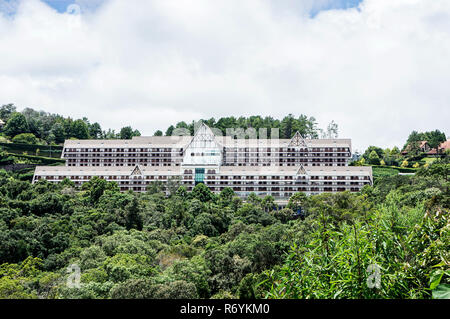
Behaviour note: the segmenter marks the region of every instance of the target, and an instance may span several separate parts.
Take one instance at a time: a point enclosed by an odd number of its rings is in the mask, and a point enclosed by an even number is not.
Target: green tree
[[[256,299],[256,285],[258,284],[257,277],[252,273],[248,273],[240,282],[237,290],[237,294],[239,298],[240,299]]]
[[[365,160],[367,162],[371,164],[370,161],[370,155],[374,150],[379,159],[383,158],[384,152],[384,151],[382,148],[374,146],[369,146],[363,154],[362,156]]]
[[[281,127],[280,138],[284,138],[289,139],[294,135],[295,131],[293,131],[294,122],[294,118],[292,114],[290,114],[284,118],[281,123]]]
[[[161,181],[155,180],[157,181],[153,181],[148,185],[147,185],[146,189],[149,194],[155,194],[160,192],[164,192],[166,188],[163,182]]]
[[[116,284],[111,290],[110,293],[111,298],[116,299],[154,299],[158,290],[158,286],[154,282],[154,280],[146,278],[133,278],[121,283]]]
[[[440,130],[434,130],[436,131],[427,132],[427,140],[428,144],[431,148],[436,150],[436,153],[438,153],[440,144],[445,141],[446,141],[446,137],[444,133],[439,131]]]
[[[8,121],[12,114],[16,112],[16,106],[15,108],[14,104],[5,104],[0,107],[0,119],[6,122]]]
[[[296,193],[290,197],[288,203],[287,208],[291,209],[292,211],[296,212],[300,210],[305,207],[305,204],[307,200],[307,196],[305,193],[301,192],[298,192]]]
[[[214,201],[216,197],[204,183],[199,183],[193,188],[192,193],[192,197],[197,199],[201,201],[201,202],[205,202]]]
[[[19,264],[9,264],[5,263],[0,266],[0,298],[5,299],[36,299],[40,297],[52,295],[50,291],[53,287],[58,276],[46,276],[45,280],[43,280],[42,265],[42,260],[38,258],[28,257]],[[49,278],[52,282],[49,287],[44,285]],[[39,277],[42,278],[40,281]]]
[[[196,288],[197,294],[200,298],[210,298],[210,289],[209,285],[208,280],[211,274],[210,270],[207,266],[204,258],[200,256],[195,256],[188,260],[184,259],[175,261],[165,272],[170,278],[174,278],[176,280],[183,280],[189,283],[194,284]]]
[[[158,299],[194,299],[198,298],[196,287],[193,283],[189,283],[183,280],[179,280],[177,281],[171,282],[164,285],[160,285],[158,290],[156,291],[155,298]]]
[[[264,210],[265,212],[269,212],[277,208],[274,197],[269,195],[268,195],[264,197],[261,202],[261,206]]]
[[[206,213],[202,213],[197,216],[196,217],[191,227],[191,233],[193,236],[200,235],[205,235],[209,237],[219,236],[219,231],[214,227],[213,222],[213,218],[210,214]]]
[[[375,165],[379,165],[380,163],[380,159],[376,151],[375,150],[371,150],[373,151],[369,154],[369,156],[368,160],[369,164]]]
[[[120,139],[130,139],[135,136],[139,136],[141,135],[139,131],[137,130],[133,130],[131,126],[126,126],[121,129],[119,135]]]
[[[232,188],[229,187],[225,187],[219,194],[219,198],[223,205],[224,206],[229,206],[235,194]]]
[[[166,131],[165,136],[172,136],[173,132],[175,128],[172,124]]]
[[[55,143],[63,143],[67,137],[62,124],[58,122],[54,124],[51,130],[51,133],[53,137]]]
[[[114,192],[118,192],[119,191],[118,186],[116,182],[108,182],[104,179],[94,176],[92,179],[82,185],[82,189],[88,191],[89,198],[91,203],[97,203],[100,198],[104,193],[106,190],[110,190]]]
[[[14,112],[11,116],[7,122],[4,130],[5,134],[11,137],[15,136],[22,133],[28,133],[29,129],[28,124],[25,117],[22,113]]]
[[[178,176],[173,176],[169,178],[167,182],[167,189],[169,193],[170,196],[175,195],[177,191],[181,185],[181,178]]]
[[[128,230],[133,228],[135,229],[142,230],[143,224],[142,210],[138,200],[136,196],[134,196],[132,200],[125,208],[125,219],[126,227]]]
[[[95,122],[95,123],[88,125],[89,137],[92,139],[98,139],[102,137],[102,132],[101,127],[99,123]]]
[[[284,208],[282,209],[273,211],[273,216],[280,221],[280,222],[285,223],[294,218],[294,211],[288,208]]]
[[[84,120],[79,119],[72,122],[70,130],[71,134],[71,136],[76,138],[79,139],[88,139],[89,137],[89,130],[88,126]]]

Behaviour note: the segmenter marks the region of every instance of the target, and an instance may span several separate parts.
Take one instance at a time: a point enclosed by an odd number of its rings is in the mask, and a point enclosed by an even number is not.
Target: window
[[[197,185],[199,183],[203,183],[204,180],[205,170],[204,168],[195,168],[195,185]]]

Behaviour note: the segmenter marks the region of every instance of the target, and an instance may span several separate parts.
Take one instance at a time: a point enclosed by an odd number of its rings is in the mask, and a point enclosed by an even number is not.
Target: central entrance
[[[195,175],[194,179],[195,181],[195,185],[199,184],[204,182],[205,168],[195,168]]]

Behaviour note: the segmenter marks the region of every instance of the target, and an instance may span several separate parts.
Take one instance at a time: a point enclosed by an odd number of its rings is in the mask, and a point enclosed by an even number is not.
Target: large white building
[[[35,171],[33,182],[43,179],[55,182],[68,178],[78,186],[95,176],[118,183],[121,191],[133,190],[143,192],[152,182],[159,181],[165,183],[171,180],[191,190],[197,183],[203,183],[216,193],[227,187],[231,188],[240,196],[244,197],[253,192],[260,196],[271,195],[280,201],[285,201],[296,192],[303,192],[307,194],[316,194],[324,192],[359,191],[365,185],[372,183],[372,167],[353,167],[347,165],[351,155],[351,139],[305,139],[297,132],[292,139],[234,139],[229,136],[216,136],[208,126],[201,124],[194,136],[136,137],[130,140],[67,140],[64,145],[62,156],[66,161],[66,166],[38,166]]]

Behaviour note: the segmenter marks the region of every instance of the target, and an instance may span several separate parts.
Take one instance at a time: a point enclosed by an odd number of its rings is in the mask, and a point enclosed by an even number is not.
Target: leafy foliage
[[[112,130],[103,131],[99,123],[90,123],[87,118],[78,119],[66,118],[60,115],[35,110],[30,108],[26,108],[20,112],[16,112],[16,107],[12,104],[8,104],[0,107],[0,117],[6,124],[2,132],[16,143],[39,144],[59,144],[70,138],[83,139],[93,139],[116,138],[127,139],[140,135],[139,131],[133,129],[129,126],[124,127],[117,133]]]
[[[236,197],[231,188],[214,195],[204,184],[198,184],[191,193],[181,187],[166,197],[156,186],[145,193],[120,192],[116,184],[95,177],[78,189],[67,179],[56,185],[43,180],[33,185],[0,170],[0,298],[395,298],[444,298],[448,296],[450,246],[448,177],[450,164],[444,160],[436,160],[427,168],[421,168],[415,176],[380,176],[373,187],[368,185],[359,193],[327,193],[311,196],[299,193],[292,196],[286,208],[279,210],[271,197],[260,198],[253,193],[245,200]],[[380,288],[369,288],[370,265],[378,265],[381,276]],[[72,273],[67,270],[73,264],[80,268],[80,287],[71,287],[66,284]]]
[[[291,139],[298,130],[302,136],[310,138],[317,138],[321,135],[325,138],[336,138],[338,131],[338,127],[336,123],[332,121],[328,126],[326,132],[319,129],[315,118],[301,115],[297,118],[290,114],[281,119],[275,119],[269,116],[264,118],[260,116],[241,117],[237,118],[233,117],[224,117],[217,120],[213,118],[201,120],[211,128],[216,129],[217,134],[239,136],[239,138],[270,138],[271,133],[271,129],[279,129],[279,138]],[[190,125],[182,121],[173,126],[172,124],[166,131],[164,135],[169,136],[173,135],[176,130],[181,130],[193,136],[197,123],[193,122]],[[266,135],[260,137],[260,132],[265,132],[259,129],[266,129]],[[154,136],[160,136],[163,132],[157,131]]]

